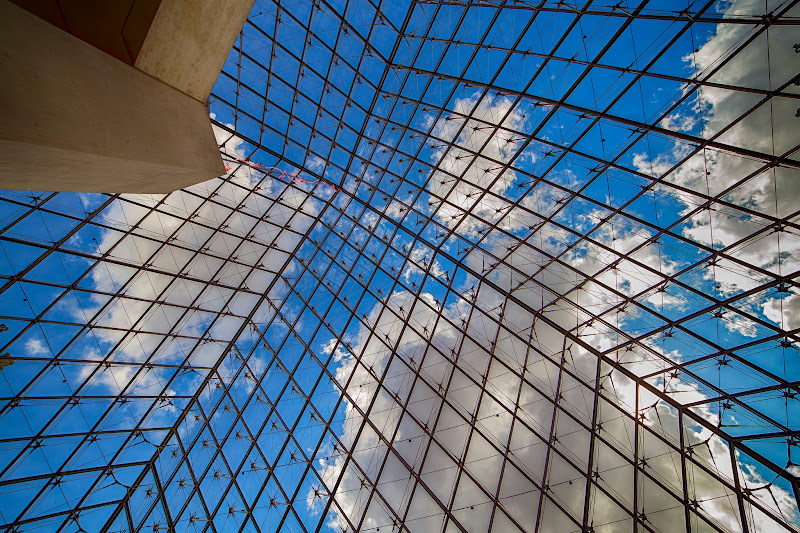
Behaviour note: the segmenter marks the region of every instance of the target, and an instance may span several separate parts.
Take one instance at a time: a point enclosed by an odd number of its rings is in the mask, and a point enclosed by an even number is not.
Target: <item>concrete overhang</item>
[[[0,189],[105,192],[167,193],[224,174],[224,167],[210,123],[206,101],[254,0],[235,2],[203,0],[132,0],[127,19],[116,19],[124,49],[119,46],[116,34],[105,27],[101,36],[91,34],[88,23],[76,24],[74,12],[62,24],[84,29],[78,38],[58,26],[5,0],[0,0],[0,75],[5,82],[0,92],[0,112],[4,118],[0,132]],[[133,26],[130,13],[139,13]]]

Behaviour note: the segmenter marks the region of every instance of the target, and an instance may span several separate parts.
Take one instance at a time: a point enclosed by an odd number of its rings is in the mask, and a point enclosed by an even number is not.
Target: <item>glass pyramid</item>
[[[0,429],[0,532],[230,531],[761,532],[799,531],[800,518],[800,151],[800,7],[796,1],[734,1],[333,0],[257,1],[215,85],[209,108],[228,174],[166,196],[2,191],[0,198]]]

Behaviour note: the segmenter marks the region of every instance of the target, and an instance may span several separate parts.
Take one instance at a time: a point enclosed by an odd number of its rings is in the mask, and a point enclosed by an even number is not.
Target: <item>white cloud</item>
[[[145,362],[181,363],[190,351],[189,365],[210,368],[225,355],[223,349],[244,323],[240,317],[249,315],[259,300],[258,296],[232,289],[243,283],[253,291],[269,286],[278,271],[291,269],[290,254],[309,227],[320,206],[303,191],[286,185],[247,165],[229,161],[227,181],[213,180],[167,195],[125,195],[102,214],[107,223],[122,231],[133,230],[129,235],[109,230],[99,234],[96,251],[124,264],[101,261],[91,270],[91,280],[97,290],[113,293],[120,291],[122,297],[111,299],[95,295],[89,305],[71,307],[78,321],[88,321],[98,312],[91,335],[97,347],[81,356],[90,360],[100,360],[119,343],[108,360],[137,364],[84,365],[80,375],[84,378],[94,373],[89,386],[101,386],[114,393],[157,395],[193,394],[207,375],[199,369],[176,381],[172,388],[163,390],[171,369],[141,367]],[[214,126],[218,142],[230,160],[247,158],[243,141]],[[237,374],[246,390],[252,390],[254,378],[266,368],[258,354],[248,360],[248,369]],[[243,363],[230,356],[220,363],[217,377],[209,382],[209,391],[216,379],[231,380]],[[189,339],[137,332],[176,333]],[[211,342],[193,341],[206,333]],[[267,320],[265,313],[259,310],[256,320]],[[227,287],[205,284],[215,279]],[[148,265],[153,271],[137,270],[140,265]],[[29,351],[41,348],[30,341]],[[248,193],[257,187],[262,195]],[[239,265],[227,260],[234,255]],[[295,233],[283,230],[290,224]],[[188,280],[179,279],[178,274],[189,276]],[[158,211],[151,211],[148,206],[158,206]],[[273,293],[276,302],[282,295]]]
[[[800,170],[793,168],[776,167],[756,172],[763,163],[725,151],[707,149],[691,157],[666,176],[666,181],[705,195],[713,196],[728,190],[723,199],[733,205],[745,207],[756,213],[784,217],[796,211],[800,201]],[[769,220],[725,207],[716,206],[696,213],[682,231],[685,236],[705,246],[725,247],[743,242],[727,253],[733,258],[776,273],[780,270],[786,275],[800,260],[800,236],[791,231],[775,232],[767,228]],[[796,76],[796,54],[791,46],[786,45],[791,38],[787,30],[770,27],[709,78],[711,82],[769,90],[776,88]],[[774,97],[724,133],[717,141],[734,146],[779,156],[800,142],[794,110],[797,101]],[[763,97],[746,92],[703,86],[696,91],[696,102],[692,109],[669,117],[662,124],[665,128],[682,130],[699,125],[700,135],[707,138],[721,131],[760,102]],[[742,44],[752,37],[758,27],[742,24],[719,24],[710,38],[685,58],[688,73],[704,79]],[[717,284],[721,295],[726,296],[754,288],[766,281],[764,275],[724,260],[717,267],[708,269],[704,276]],[[659,177],[692,151],[685,143],[676,142],[671,149],[651,157],[640,153],[633,159],[636,170]],[[725,16],[763,14],[765,4],[757,0],[737,0],[727,4]],[[675,198],[683,204],[685,214],[705,201],[690,193],[677,191],[665,186],[656,192]],[[787,323],[799,323],[800,318],[794,306],[788,306]],[[796,5],[788,16],[800,14]],[[738,183],[751,174],[756,174],[742,183]],[[771,303],[764,312],[772,312]]]
[[[325,161],[321,158],[315,155],[310,155],[306,160],[306,167],[317,174],[321,175],[325,167]]]
[[[516,520],[532,529],[540,487],[547,483],[556,498],[580,520],[582,516],[585,478],[570,463],[587,470],[589,431],[579,425],[592,422],[593,394],[590,389],[596,370],[597,358],[542,321],[532,321],[532,316],[490,289],[479,291],[473,312],[467,302],[459,301],[440,311],[446,320],[438,319],[435,297],[398,292],[372,309],[366,322],[376,325],[374,336],[364,326],[336,372],[336,380],[346,388],[346,418],[339,438],[354,460],[348,464],[343,453],[317,462],[318,472],[329,492],[342,476],[335,498],[346,516],[356,524],[363,517],[365,529],[391,525],[391,512],[365,508],[366,496],[375,483],[399,516],[410,504],[410,516],[441,513],[436,504],[404,500],[414,478],[379,437],[392,441],[398,455],[418,473],[446,506],[452,495],[454,478],[460,470],[464,488],[455,493],[454,514],[469,528],[485,530],[491,512],[490,497],[467,479],[468,475],[493,495],[499,484],[501,506]],[[606,444],[597,446],[595,460],[604,487],[627,505],[633,501],[631,470],[625,468],[626,456],[633,457],[631,416],[641,416],[652,433],[640,434],[639,458],[647,460],[649,474],[665,483],[675,495],[670,495],[644,476],[640,477],[645,512],[656,529],[668,530],[682,520],[682,475],[678,456],[679,436],[678,411],[619,371],[603,366],[604,397],[597,415]],[[689,462],[688,497],[699,502],[702,515],[732,531],[740,530],[732,481],[735,474],[749,487],[762,487],[756,471],[732,464],[729,447],[706,428],[685,425],[685,441],[694,448],[696,464]],[[658,357],[639,348],[620,356],[625,368],[641,376],[669,366],[680,354],[664,352],[650,342]],[[597,490],[590,516],[597,531],[627,531],[630,526],[618,521],[626,513]],[[667,381],[660,377],[647,381],[680,403],[701,402],[707,398],[697,385],[675,377]],[[792,496],[776,486],[752,494],[763,506],[796,521]],[[602,351],[613,348],[614,341],[600,325],[583,328],[580,337]],[[569,330],[584,313],[569,305],[545,313],[549,320]],[[599,311],[612,304],[590,284],[579,305]],[[548,506],[544,512],[544,530],[570,530],[561,513]],[[750,510],[751,531],[771,531],[771,519],[754,508]],[[545,469],[546,439],[555,422],[559,454],[551,455],[549,469]],[[537,308],[544,295],[539,288],[524,293],[524,301]],[[705,405],[694,411],[714,427],[719,416]],[[430,439],[424,427],[434,430],[435,439],[426,462],[421,457]],[[560,389],[562,413],[554,420],[553,403]],[[506,447],[510,450],[502,484],[499,477]],[[365,431],[356,439],[364,414],[371,406]],[[470,438],[469,421],[475,415],[478,432]],[[515,436],[509,441],[512,413],[517,417]],[[701,465],[718,474],[728,485],[703,472]],[[459,325],[464,318],[466,336],[447,322]],[[444,386],[449,406],[438,399]],[[452,350],[459,354],[458,365],[451,364]],[[495,323],[504,304],[501,329]],[[483,386],[495,399],[484,395],[478,408]],[[503,272],[491,279],[502,286]],[[403,328],[406,318],[416,331]],[[325,348],[329,354],[335,344],[334,340]],[[309,492],[310,511],[316,508]],[[521,424],[539,432],[538,438]],[[520,332],[523,341],[508,333]],[[570,345],[561,362],[561,350]],[[413,379],[418,368],[422,379]]]
[[[652,375],[647,384],[680,404],[699,403],[690,410],[714,428],[721,417],[708,403],[705,389],[679,375],[658,374],[681,360],[681,352],[664,350],[652,340],[630,351],[619,350],[619,368],[601,365],[603,399],[595,407],[592,386],[597,370],[597,357],[483,284],[473,306],[463,300],[442,309],[442,317],[463,327],[465,334],[436,317],[434,296],[399,292],[370,310],[368,324],[377,324],[373,336],[362,326],[352,350],[340,358],[335,378],[346,389],[347,415],[339,438],[354,460],[348,463],[343,452],[318,462],[318,471],[329,491],[341,480],[334,496],[347,518],[366,529],[392,525],[392,514],[377,504],[366,507],[366,496],[375,484],[394,512],[416,520],[407,527],[420,530],[442,527],[441,510],[419,486],[410,498],[414,480],[401,458],[416,472],[468,530],[487,531],[493,494],[498,493],[503,509],[526,529],[533,529],[542,484],[580,522],[583,512],[590,432],[580,424],[590,425],[595,415],[605,444],[597,444],[593,459],[599,484],[624,505],[631,507],[635,493],[651,527],[660,531],[685,530],[682,498],[697,502],[697,513],[724,530],[742,531],[741,520],[747,520],[750,531],[775,532],[780,526],[754,506],[746,505],[747,517],[740,517],[733,479],[737,476],[755,502],[787,521],[798,521],[795,499],[735,453],[705,425],[683,422],[684,446],[692,446],[684,494],[680,450],[681,421],[677,409],[623,373],[623,368],[639,376]],[[489,141],[480,154],[505,163],[514,155],[503,143],[512,136],[472,119],[479,118],[496,125],[510,112],[503,126],[520,130],[522,117],[505,99],[481,100],[456,100],[453,113],[432,124],[434,136],[454,143],[453,149],[439,148],[431,156],[436,165],[430,189],[462,209],[444,206],[436,213],[440,223],[466,234],[479,230],[475,221],[461,223],[461,209],[494,221],[505,202],[495,197],[478,202],[475,192],[488,187],[498,174],[469,153]],[[552,263],[536,277],[539,284],[512,282],[508,270],[496,267],[488,278],[568,331],[591,317],[581,307],[599,315],[620,300],[594,281],[569,292],[584,277]],[[710,150],[688,160],[668,176],[668,181],[705,194],[717,195],[753,170],[753,161]],[[678,270],[678,263],[654,244],[635,253],[639,265],[625,259],[596,279],[630,296],[647,290]],[[800,175],[781,170],[760,175],[730,192],[727,201],[782,216],[797,209],[797,190],[788,185]],[[705,116],[673,115],[661,123],[666,129],[687,130],[699,127],[707,137],[746,110],[747,97],[703,87],[696,106]],[[751,234],[760,221],[717,209],[696,217],[686,226],[685,235],[705,244],[729,245]],[[796,130],[779,118],[773,132],[764,121],[751,121],[727,134],[722,142],[765,151],[790,144]],[[623,254],[652,238],[652,233],[619,217],[591,236]],[[596,532],[630,531],[633,523],[612,498],[594,489],[589,514]],[[693,58],[699,69],[707,69],[751,28],[723,24]],[[777,270],[775,238],[760,238],[731,251],[732,256],[763,268]],[[708,275],[723,293],[731,294],[764,282],[721,261]],[[723,69],[712,81],[747,85],[766,76],[766,64],[746,53],[736,69]],[[784,328],[799,326],[800,298],[791,296],[762,303],[765,316]],[[687,147],[677,144],[664,155],[635,157],[636,169],[659,176],[688,154]],[[598,247],[576,251],[569,259],[580,272],[593,275],[619,257]],[[610,351],[625,338],[597,321],[579,330],[580,338],[600,351]],[[523,271],[536,272],[548,259],[520,246],[505,260]],[[553,504],[544,508],[540,531],[577,530]],[[653,306],[680,311],[689,304],[674,294],[659,292],[645,298]],[[557,251],[567,235],[549,225],[538,232],[548,237],[536,243],[545,252]],[[738,315],[722,317],[724,327],[748,337],[755,334],[755,324]],[[544,214],[559,201],[558,195],[542,193],[528,207]],[[782,232],[780,250],[796,262],[800,240]],[[656,192],[677,198],[687,211],[702,201],[664,186]],[[493,259],[477,249],[463,260],[478,273]],[[727,13],[760,12],[762,4],[748,0],[729,3]],[[487,251],[504,257],[508,238],[486,238]],[[773,56],[771,76],[779,83],[790,63]],[[620,330],[642,318],[631,308],[617,318]],[[552,446],[560,452],[547,454],[548,444],[525,427],[547,438],[553,426],[558,439]],[[492,189],[501,197],[516,177],[511,172]],[[640,486],[634,488],[631,461],[641,463]],[[635,432],[630,417],[640,417],[648,431]],[[712,529],[693,514],[692,530]],[[420,272],[412,264],[402,273],[406,282]],[[472,279],[458,289],[470,301]],[[366,428],[359,438],[355,436],[370,406]],[[542,286],[567,295],[555,305],[555,295]],[[416,249],[409,256],[416,263],[425,255]],[[378,434],[392,441],[395,452],[390,452]],[[552,407],[557,398],[563,409],[556,418]],[[459,489],[453,494],[455,476],[460,475]],[[456,138],[457,130],[466,123],[466,133]],[[506,520],[498,509],[495,525]],[[418,332],[403,329],[407,320]],[[423,426],[435,429],[432,440]],[[469,430],[473,416],[478,433]],[[448,360],[458,353],[458,365]],[[472,478],[491,495],[483,494]]]
[[[521,110],[513,107],[513,102],[507,98],[484,96],[479,101],[477,96],[456,100],[452,113],[439,119],[432,127],[431,134],[436,138],[431,141],[434,145],[430,158],[436,166],[429,180],[429,191],[446,200],[437,210],[436,217],[444,225],[449,228],[457,227],[458,232],[467,234],[476,232],[483,224],[475,218],[463,219],[465,211],[486,221],[494,221],[507,214],[512,204],[501,199],[516,178],[516,172],[509,170],[503,172],[500,163],[508,163],[521,145],[523,137],[513,132],[522,129],[525,120]],[[495,195],[481,198],[484,189],[491,190]],[[454,143],[452,148],[443,145],[438,139]]]
[[[690,131],[697,125],[698,120],[696,116],[689,115],[685,115],[678,113],[674,113],[661,120],[661,127],[668,130],[685,132]]]
[[[50,349],[40,339],[33,337],[28,340],[25,344],[25,349],[28,354],[33,356],[48,355],[52,355]]]
[[[773,298],[768,300],[761,305],[766,318],[775,323],[785,330],[792,330],[800,327],[800,296],[793,294],[783,298]]]

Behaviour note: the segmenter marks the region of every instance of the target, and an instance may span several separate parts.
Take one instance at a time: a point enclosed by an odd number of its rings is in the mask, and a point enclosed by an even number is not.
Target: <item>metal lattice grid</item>
[[[273,2],[258,0],[221,73],[209,104],[227,175],[165,196],[4,192],[0,201],[2,295],[0,519],[6,531],[798,531],[799,300],[799,228],[797,2],[531,2],[525,1],[373,2],[369,0]]]

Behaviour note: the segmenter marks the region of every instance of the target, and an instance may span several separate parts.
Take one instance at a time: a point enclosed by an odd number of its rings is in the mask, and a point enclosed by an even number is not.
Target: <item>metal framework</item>
[[[210,109],[228,174],[166,196],[2,192],[0,196],[0,346],[0,529],[6,531],[583,531],[799,531],[800,291],[800,87],[797,1],[653,1],[414,0],[257,0],[212,93]]]

